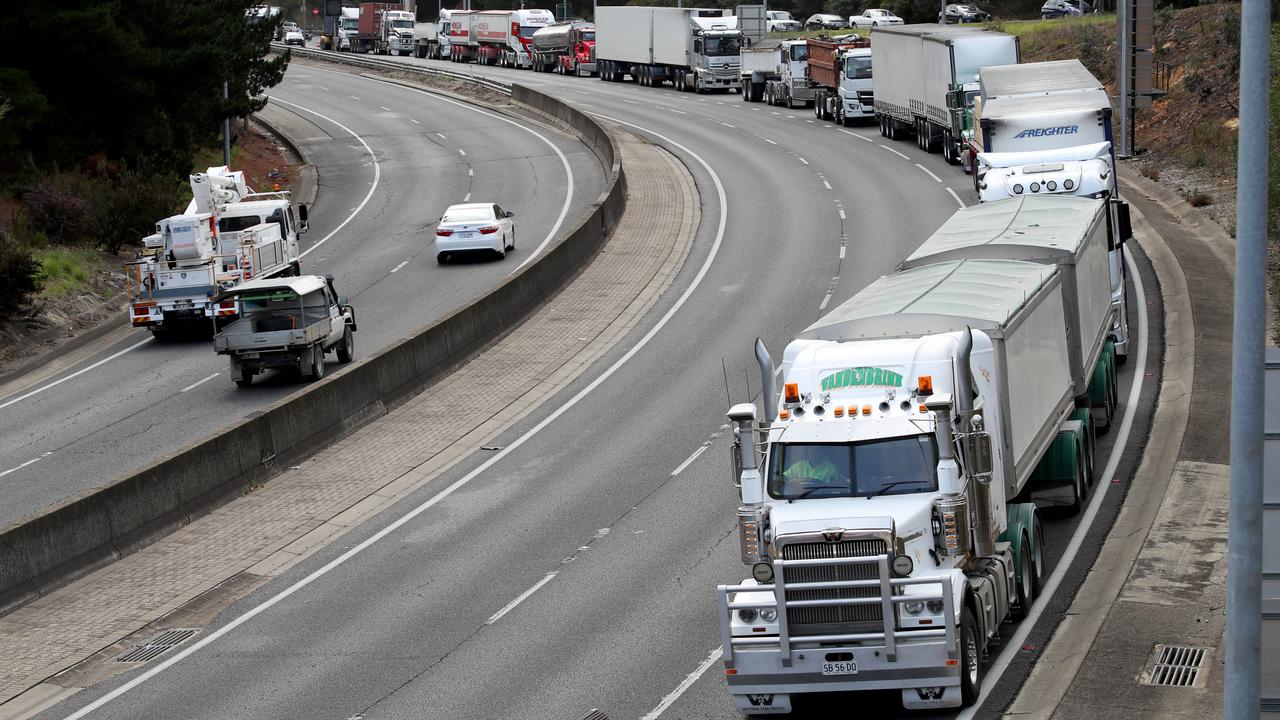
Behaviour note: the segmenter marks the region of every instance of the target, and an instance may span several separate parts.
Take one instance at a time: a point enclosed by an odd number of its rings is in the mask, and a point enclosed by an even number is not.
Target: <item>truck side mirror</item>
[[[304,203],[298,206],[298,212],[300,223],[299,233],[305,233],[309,229],[308,214],[308,206]]]
[[[337,301],[337,305],[344,306],[349,304],[349,299],[345,296],[338,296]]]
[[[1127,241],[1132,238],[1132,229],[1129,204],[1123,200],[1113,199],[1112,203],[1114,211],[1114,241],[1117,247],[1124,244]]]
[[[964,435],[963,443],[968,472],[971,477],[989,476],[993,470],[993,455],[990,434],[984,431],[974,431]]]

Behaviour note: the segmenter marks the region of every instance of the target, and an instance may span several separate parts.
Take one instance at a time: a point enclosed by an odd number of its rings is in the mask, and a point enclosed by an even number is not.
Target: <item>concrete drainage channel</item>
[[[444,76],[506,94],[530,110],[563,124],[594,152],[607,172],[605,186],[584,222],[565,234],[536,261],[524,267],[489,294],[340,373],[272,405],[228,430],[202,439],[144,469],[67,500],[46,511],[0,530],[0,615],[155,540],[377,418],[462,364],[476,351],[522,322],[535,308],[550,297],[601,249],[626,207],[626,185],[617,145],[603,128],[586,115],[553,98],[527,88],[468,77],[459,74],[325,52],[293,50],[298,55],[398,73]]]

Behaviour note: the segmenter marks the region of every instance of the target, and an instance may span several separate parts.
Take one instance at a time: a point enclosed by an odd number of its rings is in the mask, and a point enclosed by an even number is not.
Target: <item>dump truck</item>
[[[869,40],[857,36],[845,41],[837,42],[818,39],[808,39],[808,77],[814,92],[814,108],[816,118],[823,121],[832,121],[848,126],[853,120],[874,117],[874,100],[872,70],[872,57]]]
[[[475,13],[473,22],[475,26],[475,37],[478,45],[476,61],[482,64],[497,65],[507,67],[532,68],[532,38],[537,31],[553,23],[555,19],[551,11],[543,9],[522,9],[518,10],[488,10]]]
[[[621,81],[629,76],[643,86],[658,86],[670,81],[678,91],[701,92],[718,89],[727,90],[739,88],[739,55],[742,34],[736,27],[736,19],[728,10],[710,9],[632,6],[598,6],[596,10],[596,54],[600,77],[607,81]]]

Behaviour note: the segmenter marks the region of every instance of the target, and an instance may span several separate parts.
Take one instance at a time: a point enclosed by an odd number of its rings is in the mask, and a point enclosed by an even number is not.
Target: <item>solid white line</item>
[[[768,138],[761,138],[765,141],[771,144],[775,145],[779,144],[777,142],[772,140]]]
[[[956,720],[971,720],[1025,641],[1077,555],[1108,491],[1114,474],[1128,442],[1135,413],[1143,385],[1148,347],[1148,317],[1143,282],[1129,251],[1125,249],[1128,266],[1134,269],[1133,275],[1138,315],[1138,333],[1142,339],[1135,362],[1134,377],[1117,439],[1103,472],[1096,481],[1093,497],[1048,581],[1044,585],[1040,597],[1036,598],[1027,617],[1021,622],[984,678],[983,691],[975,703],[957,716]]]
[[[905,159],[910,160],[910,158],[904,154],[897,150],[886,145],[880,143],[880,147]]]
[[[824,180],[823,183],[825,188],[829,190],[833,189],[829,182]]]
[[[828,292],[820,303],[819,308],[820,312],[825,310],[830,301],[832,296],[830,292]]]
[[[915,163],[916,167],[917,167],[939,183],[943,182],[941,178],[939,177],[919,163]]]
[[[874,143],[874,140],[868,137],[862,135],[845,129],[836,128],[841,132],[852,136],[865,141]]]
[[[23,400],[30,398],[98,367],[152,341],[150,337],[145,340],[133,345],[55,381],[0,404],[1,410]]]
[[[489,626],[500,619],[554,578],[558,572],[551,572],[490,617],[484,624]]]
[[[181,393],[184,393],[207,382],[221,374],[219,373],[214,373],[180,390]]]
[[[690,465],[702,454],[706,451],[709,446],[704,444],[696,450],[683,462],[674,470],[669,474],[673,477],[678,475]]]
[[[40,456],[24,462],[17,466],[6,471],[0,472],[0,478],[29,466],[52,454],[51,452],[47,452]]]
[[[810,164],[806,159],[802,157],[798,157],[798,160],[802,163],[806,165]]]
[[[385,106],[380,106],[383,110],[388,112],[392,112],[391,109]]]
[[[722,658],[722,648],[717,647],[710,655],[652,710],[639,720],[655,720],[682,696],[710,667]]]
[[[946,187],[945,190],[952,195],[952,196],[958,204],[960,208],[964,208],[967,206],[964,202],[950,187]]]
[[[409,260],[407,260],[400,263],[389,272],[394,273],[401,269],[408,264]]]
[[[421,124],[418,120],[411,118],[409,120],[415,124]]]
[[[458,152],[460,155],[465,157],[467,155],[466,151],[460,148],[458,148]]]
[[[685,152],[703,167],[715,185],[720,211],[716,235],[705,259],[689,285],[650,330],[608,368],[579,392],[518,438],[465,475],[368,538],[274,596],[230,621],[222,627],[70,715],[65,720],[78,720],[142,684],[301,590],[389,535],[427,510],[440,503],[520,447],[575,406],[611,377],[650,342],[688,301],[707,275],[723,243],[728,215],[727,195],[719,176],[704,159],[684,146],[664,136],[637,125],[603,115],[597,116],[650,134]]]
[[[312,114],[335,125],[348,133],[362,145],[373,161],[374,173],[374,178],[367,194],[353,211],[338,225],[320,240],[304,251],[299,256],[305,256],[321,246],[343,229],[364,208],[374,195],[380,182],[381,169],[379,160],[367,142],[348,127],[337,121],[308,108],[272,97],[271,101],[290,106]]]

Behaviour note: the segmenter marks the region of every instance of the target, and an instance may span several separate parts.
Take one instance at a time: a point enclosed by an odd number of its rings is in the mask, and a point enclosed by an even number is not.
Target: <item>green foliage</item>
[[[6,4],[4,42],[0,44],[0,94],[14,109],[0,124],[0,162],[15,160],[17,150],[27,154],[23,161],[42,167],[95,165],[95,157],[124,161],[131,167],[181,178],[189,174],[191,156],[197,148],[217,143],[222,117],[247,115],[263,106],[262,91],[281,80],[288,57],[266,58],[277,21],[250,25],[244,13],[256,0],[62,0],[56,3],[19,2]],[[50,32],[75,40],[60,44],[56,56],[48,55]],[[223,80],[229,82],[229,100],[221,99]]]
[[[42,297],[60,297],[84,292],[94,273],[102,263],[101,257],[94,251],[82,248],[71,248],[51,247],[37,250],[33,255],[39,267],[37,279]]]
[[[29,244],[38,245],[44,242],[60,246],[98,245],[113,254],[126,244],[136,242],[153,231],[156,220],[174,213],[182,200],[183,186],[168,175],[147,174],[127,168],[118,168],[111,174],[103,163],[94,173],[55,173],[44,176],[23,194],[23,213],[15,227],[22,238],[27,236],[26,226],[31,228]]]
[[[12,233],[0,225],[0,319],[6,319],[13,316],[29,299],[39,288],[38,274],[40,267],[28,248],[17,240]]]

